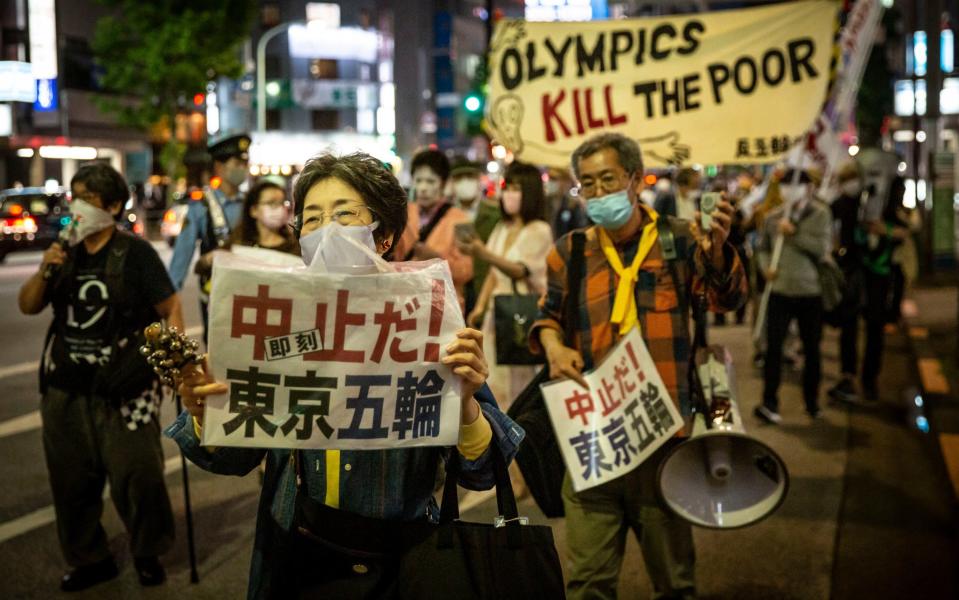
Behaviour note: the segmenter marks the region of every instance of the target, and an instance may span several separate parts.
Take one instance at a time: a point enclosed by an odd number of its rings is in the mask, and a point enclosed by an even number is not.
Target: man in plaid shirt
[[[733,247],[726,242],[734,209],[723,199],[713,214],[711,231],[702,234],[697,223],[658,215],[638,200],[643,187],[643,167],[639,145],[621,134],[602,134],[585,141],[572,155],[572,166],[593,225],[585,230],[583,282],[575,307],[576,322],[572,348],[565,345],[564,321],[568,299],[566,270],[572,246],[570,233],[557,241],[548,257],[548,290],[541,303],[540,317],[529,333],[531,349],[546,353],[552,378],[569,377],[585,385],[581,371],[593,368],[632,327],[638,326],[662,378],[688,425],[680,436],[688,435],[691,410],[688,376],[691,345],[688,310],[677,292],[676,282],[686,287],[685,299],[704,295],[709,309],[717,313],[737,310],[748,297],[748,279]],[[667,512],[655,494],[656,473],[663,457],[680,439],[669,441],[638,468],[614,481],[575,494],[567,474],[563,488],[569,552],[572,561],[567,587],[569,599],[614,599],[628,528],[634,531],[639,540],[656,598],[690,598],[695,596],[693,539],[690,525]],[[659,218],[668,219],[677,252],[673,273],[664,255],[655,222]]]

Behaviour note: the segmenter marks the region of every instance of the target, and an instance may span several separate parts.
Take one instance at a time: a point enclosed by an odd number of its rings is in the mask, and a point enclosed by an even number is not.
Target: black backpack
[[[137,305],[135,299],[129,295],[124,279],[124,267],[134,235],[118,230],[108,245],[108,253],[104,274],[111,310],[107,330],[111,339],[111,351],[108,363],[98,367],[90,388],[91,393],[108,399],[116,405],[140,395],[154,384],[157,377],[139,351],[144,342],[143,328],[158,317],[153,307]],[[41,394],[45,393],[48,387],[47,358],[52,355],[56,365],[68,364],[69,357],[58,351],[62,346],[54,343],[54,336],[64,335],[66,328],[66,313],[65,306],[55,307],[55,315],[47,334],[39,372]],[[75,277],[78,246],[68,250],[67,260],[52,283],[51,297],[62,296],[64,288]]]

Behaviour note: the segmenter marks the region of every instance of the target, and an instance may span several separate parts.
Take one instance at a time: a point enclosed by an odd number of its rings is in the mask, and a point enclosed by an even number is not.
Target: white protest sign
[[[455,445],[458,439],[461,407],[459,378],[438,362],[463,321],[447,263],[443,261],[396,264],[397,272],[351,275],[312,272],[304,266],[283,266],[225,253],[214,262],[210,318],[210,366],[215,379],[228,385],[229,393],[207,399],[202,432],[203,444],[216,446],[365,449]]]
[[[590,387],[587,391],[571,379],[552,382],[540,386],[575,491],[582,491],[618,478],[635,469],[683,426],[682,417],[673,403],[637,328],[633,328],[617,345],[596,369],[583,375]]]

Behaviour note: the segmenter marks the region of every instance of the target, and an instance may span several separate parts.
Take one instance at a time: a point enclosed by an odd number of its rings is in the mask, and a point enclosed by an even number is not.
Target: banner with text
[[[455,445],[458,439],[461,407],[459,378],[438,361],[463,321],[446,261],[397,264],[398,272],[363,275],[320,274],[303,267],[272,265],[228,254],[215,260],[210,319],[210,366],[215,379],[229,385],[229,393],[207,400],[202,432],[204,444],[216,446],[365,449]]]
[[[658,372],[638,329],[634,327],[596,369],[583,375],[589,385],[588,391],[572,380],[561,380],[540,385],[574,489],[580,491],[608,482],[635,469],[658,448],[683,427],[683,421]]]
[[[565,168],[574,149],[584,140],[599,132],[620,132],[640,142],[646,166],[770,162],[779,159],[806,132],[821,109],[829,81],[837,11],[835,1],[811,0],[758,8],[653,18],[585,22],[531,22],[507,19],[498,23],[491,45],[487,123],[493,138],[527,162]]]

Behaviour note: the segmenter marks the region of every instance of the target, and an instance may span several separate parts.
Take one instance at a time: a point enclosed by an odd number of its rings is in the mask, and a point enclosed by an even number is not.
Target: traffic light
[[[471,136],[481,135],[483,132],[483,125],[482,127],[485,98],[482,93],[474,90],[468,93],[463,100],[463,105],[466,115],[466,126],[467,134]]]

